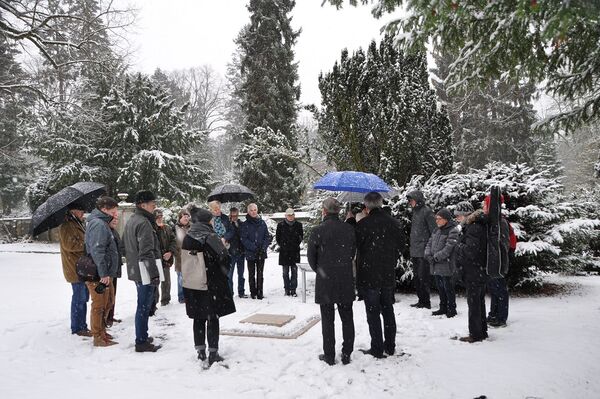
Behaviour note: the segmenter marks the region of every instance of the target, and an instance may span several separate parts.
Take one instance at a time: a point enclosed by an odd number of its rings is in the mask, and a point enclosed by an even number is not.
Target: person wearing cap
[[[261,300],[264,298],[263,289],[263,276],[264,264],[267,257],[267,250],[272,240],[272,237],[268,230],[267,226],[258,213],[258,208],[255,203],[251,203],[247,207],[246,221],[241,224],[240,229],[240,238],[244,248],[244,252],[248,266],[250,291],[252,299],[257,299]]]
[[[430,207],[425,204],[425,199],[423,193],[419,190],[415,190],[407,193],[407,198],[412,209],[410,238],[410,255],[413,268],[415,289],[419,300],[410,307],[431,309],[430,299],[431,277],[429,264],[424,257],[424,253],[426,245],[433,232],[437,229],[433,212]]]
[[[456,265],[462,280],[466,288],[468,309],[468,322],[469,336],[460,337],[460,341],[471,343],[479,342],[488,338],[485,305],[485,289],[487,278],[486,270],[487,250],[487,227],[485,217],[482,210],[475,211],[472,205],[468,202],[461,202],[456,205],[454,213],[461,227],[461,233],[456,248]]]
[[[276,241],[280,248],[279,253],[279,265],[281,265],[283,270],[283,278],[285,295],[296,297],[297,279],[297,265],[300,261],[300,245],[303,239],[303,227],[301,223],[295,220],[295,213],[293,208],[287,208],[285,212],[285,220],[278,223],[276,230]]]
[[[64,221],[59,227],[60,249],[63,273],[66,281],[71,284],[72,290],[70,318],[71,320],[71,333],[86,337],[91,337],[92,335],[86,323],[87,309],[87,302],[89,299],[89,292],[84,282],[81,282],[76,272],[76,264],[78,259],[84,255],[85,235],[84,215],[85,211],[85,205],[78,202],[69,205]]]
[[[160,281],[158,268],[163,266],[156,263],[161,257],[160,245],[155,229],[155,218],[153,212],[156,208],[156,196],[150,191],[143,190],[136,193],[134,197],[136,209],[125,225],[123,236],[123,240],[126,253],[126,259],[128,278],[136,283],[137,299],[137,305],[135,317],[135,352],[155,352],[162,346],[153,344],[153,339],[148,334],[148,320],[154,299],[155,287],[159,286]],[[143,282],[141,267],[147,272],[150,282]]]
[[[355,334],[352,305],[355,297],[352,262],[355,254],[356,244],[355,230],[350,224],[342,222],[339,218],[339,212],[342,206],[335,198],[329,197],[323,201],[322,212],[323,222],[313,229],[307,244],[307,256],[310,267],[316,272],[315,295],[315,303],[320,305],[323,344],[323,354],[319,355],[319,359],[330,365],[335,365],[335,333],[334,322],[336,305],[342,324],[342,334],[343,338],[341,359],[343,364],[348,364],[351,360],[350,356],[353,351]]]
[[[376,358],[385,358],[384,352],[391,356],[395,353],[396,325],[394,310],[396,281],[395,270],[398,261],[401,257],[405,244],[405,237],[401,223],[383,210],[383,199],[380,193],[370,192],[364,196],[365,211],[368,215],[358,222],[356,228],[357,256],[357,287],[359,294],[364,300],[367,319],[371,341],[369,350],[360,350]]]
[[[154,309],[160,298],[161,306],[166,306],[170,303],[171,297],[171,280],[170,271],[174,261],[174,255],[177,250],[177,245],[175,235],[172,228],[164,223],[164,214],[162,210],[157,208],[154,212],[156,223],[156,230],[159,241],[162,256],[161,257],[161,261],[163,269],[164,279],[161,283],[160,290],[156,289]]]
[[[99,347],[105,347],[117,344],[110,334],[106,332],[106,327],[109,322],[110,313],[114,303],[114,290],[113,279],[117,277],[119,266],[119,251],[109,224],[115,219],[118,219],[118,202],[111,197],[103,196],[97,200],[96,207],[87,218],[85,240],[86,250],[96,265],[99,281],[85,281],[92,300],[90,315],[90,323],[93,336],[93,345]]]
[[[509,254],[513,240],[516,245],[516,238],[507,220],[503,216],[500,218],[501,266],[501,273],[503,277],[499,277],[489,278],[487,282],[487,287],[491,298],[490,309],[487,319],[488,325],[495,327],[505,327],[507,321],[509,310],[509,296],[506,278],[509,268],[510,258]],[[488,195],[484,198],[483,205],[483,210],[484,214],[489,215],[489,210],[491,197]],[[504,203],[504,196],[501,194],[500,199],[501,203]]]
[[[235,312],[235,305],[228,284],[227,274],[230,266],[230,258],[227,250],[212,225],[214,221],[213,214],[206,210],[190,204],[189,209],[192,224],[185,237],[182,244],[182,251],[188,252],[191,257],[191,261],[182,263],[183,286],[187,316],[193,320],[193,332],[195,348],[201,361],[206,361],[206,340],[208,343],[208,365],[224,360],[218,353],[219,345],[219,318]]]
[[[457,224],[453,219],[452,213],[447,208],[442,208],[436,213],[435,220],[438,227],[429,240],[425,249],[425,257],[429,262],[431,267],[430,271],[435,280],[440,299],[439,309],[431,313],[435,316],[444,315],[449,318],[456,316],[456,305],[454,285],[452,278],[455,268],[455,254],[454,250],[458,241],[459,231]]]

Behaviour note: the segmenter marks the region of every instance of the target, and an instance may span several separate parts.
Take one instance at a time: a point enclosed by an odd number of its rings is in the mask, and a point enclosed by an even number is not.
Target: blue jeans
[[[283,272],[283,276],[284,286],[286,293],[290,291],[295,291],[297,288],[297,272],[298,268],[297,265],[282,265]],[[290,270],[291,272],[291,278],[290,275]]]
[[[500,322],[506,323],[508,317],[509,307],[509,296],[505,278],[493,278],[488,280],[487,284],[491,298],[490,311],[488,316],[495,319]]]
[[[442,276],[436,275],[434,276],[436,283],[440,299],[440,310],[447,312],[456,312],[456,304],[455,295],[454,284],[452,280],[452,276]]]
[[[228,283],[230,291],[233,297],[233,277],[234,271],[237,265],[237,274],[238,278],[237,289],[239,296],[243,296],[245,293],[244,265],[245,258],[243,254],[235,256],[231,256],[230,267],[228,273]]]
[[[148,324],[149,314],[153,304],[155,291],[156,287],[153,285],[142,285],[141,282],[136,282],[137,296],[137,307],[135,317],[135,328],[136,338],[135,343],[139,345],[145,343],[148,338]]]
[[[177,274],[177,281],[178,291],[177,289],[178,295],[178,302],[183,304],[184,300],[183,288],[182,283],[183,283],[182,272],[176,272]]]
[[[72,287],[71,312],[71,330],[72,334],[87,330],[88,328],[86,321],[87,311],[87,302],[89,299],[89,292],[84,282],[79,282],[75,283],[71,283]]]
[[[395,300],[393,287],[389,288],[367,289],[362,290],[371,340],[371,353],[375,355],[382,355],[384,350],[389,353],[393,353],[395,349],[396,325],[395,316],[393,306]],[[380,314],[383,318],[383,335],[385,339],[382,336],[382,328]]]

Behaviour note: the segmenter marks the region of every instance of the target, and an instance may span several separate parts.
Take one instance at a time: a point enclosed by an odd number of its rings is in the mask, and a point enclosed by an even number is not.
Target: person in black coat
[[[315,300],[320,306],[322,325],[323,347],[324,353],[318,357],[330,365],[335,364],[335,337],[334,320],[335,316],[334,303],[337,307],[342,323],[343,338],[342,353],[342,364],[348,364],[353,350],[355,332],[354,329],[352,303],[355,297],[353,279],[352,262],[355,252],[355,232],[352,226],[341,221],[338,216],[341,206],[337,200],[330,197],[323,202],[323,222],[313,230],[308,242],[307,253],[309,265],[316,273]]]
[[[189,209],[192,225],[182,243],[182,251],[187,251],[194,256],[194,262],[182,263],[183,288],[187,315],[194,320],[193,327],[195,347],[198,353],[198,358],[202,361],[206,360],[206,351],[205,338],[208,337],[208,361],[210,365],[224,359],[218,354],[219,331],[219,317],[234,313],[236,309],[228,283],[227,275],[230,264],[230,259],[227,250],[211,225],[212,215],[209,211],[192,205]]]
[[[460,341],[472,343],[481,341],[488,338],[485,305],[485,296],[487,276],[485,269],[487,257],[487,229],[485,216],[481,210],[475,212],[472,205],[467,202],[462,202],[456,205],[454,213],[462,228],[462,233],[456,247],[456,264],[467,291],[469,336],[460,337]]]
[[[251,298],[261,300],[264,298],[263,291],[263,274],[265,261],[267,257],[267,250],[271,242],[272,237],[265,222],[258,214],[258,208],[256,204],[252,203],[247,206],[247,211],[246,220],[240,226],[240,237],[248,267]]]
[[[279,265],[281,265],[283,270],[283,276],[285,295],[296,297],[297,279],[297,265],[300,261],[300,245],[303,239],[303,227],[301,223],[295,220],[295,214],[293,208],[288,208],[285,213],[286,220],[278,223],[276,230],[276,241],[280,248],[279,253]]]
[[[403,229],[400,222],[382,210],[383,198],[379,193],[371,192],[366,195],[364,201],[368,215],[357,223],[356,231],[357,243],[357,286],[359,294],[364,298],[371,339],[371,348],[365,352],[377,358],[384,358],[384,351],[391,356],[395,351],[396,322],[393,308],[395,285],[395,268],[400,257],[405,244]],[[381,314],[383,316],[385,343],[382,337]]]

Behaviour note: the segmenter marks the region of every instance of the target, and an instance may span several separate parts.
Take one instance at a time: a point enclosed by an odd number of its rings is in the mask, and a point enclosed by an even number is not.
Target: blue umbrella
[[[333,191],[343,191],[364,193],[373,192],[387,192],[392,189],[380,178],[374,174],[354,171],[340,171],[338,172],[329,172],[315,183],[313,187],[317,189]]]

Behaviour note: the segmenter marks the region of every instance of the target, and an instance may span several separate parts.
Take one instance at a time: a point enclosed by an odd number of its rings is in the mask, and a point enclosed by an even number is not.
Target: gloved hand
[[[160,281],[159,277],[156,277],[151,279],[150,285],[158,287],[160,285]]]

